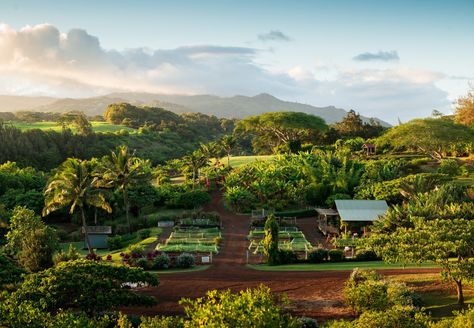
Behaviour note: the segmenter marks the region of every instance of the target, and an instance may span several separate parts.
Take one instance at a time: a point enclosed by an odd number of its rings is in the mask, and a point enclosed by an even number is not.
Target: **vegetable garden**
[[[310,242],[308,242],[304,234],[296,227],[281,227],[278,234],[279,242],[279,250],[291,251],[297,253],[303,253],[310,252],[313,248]],[[251,253],[255,255],[263,253],[263,241],[265,236],[265,232],[263,228],[257,227],[250,231],[247,237],[250,242],[248,249]]]
[[[200,253],[208,253],[219,254],[219,245],[222,238],[220,230],[218,227],[204,228],[190,226],[188,227],[175,227],[169,238],[165,242],[164,244],[157,244],[156,250],[164,252],[177,252]]]

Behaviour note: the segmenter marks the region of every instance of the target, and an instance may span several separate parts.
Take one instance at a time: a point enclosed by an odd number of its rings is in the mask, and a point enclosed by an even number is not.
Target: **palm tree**
[[[103,169],[102,178],[106,186],[113,186],[122,193],[127,223],[130,232],[131,230],[131,225],[129,215],[129,210],[130,206],[128,196],[128,189],[148,183],[149,183],[152,177],[149,161],[146,161],[134,156],[134,154],[130,153],[127,146],[123,145],[118,147],[116,151],[111,153],[105,160],[102,170]]]
[[[62,208],[69,207],[69,213],[74,214],[78,209],[80,213],[87,246],[90,253],[91,249],[86,220],[85,211],[85,206],[100,208],[110,213],[112,212],[112,208],[107,201],[102,190],[98,188],[100,184],[98,176],[94,176],[93,165],[91,162],[74,158],[69,158],[60,166],[58,170],[49,180],[45,192],[45,206],[43,210],[43,217]]]
[[[235,147],[237,143],[237,142],[236,138],[230,135],[226,135],[221,139],[220,143],[222,148],[226,153],[227,155],[227,166],[230,167],[230,155],[232,151]]]
[[[199,151],[194,151],[192,154],[185,156],[182,158],[182,162],[184,165],[184,167],[189,168],[192,172],[193,180],[193,189],[194,191],[196,177],[198,177],[199,171],[200,168],[205,167],[208,163],[209,161],[207,157],[202,152],[198,150]]]

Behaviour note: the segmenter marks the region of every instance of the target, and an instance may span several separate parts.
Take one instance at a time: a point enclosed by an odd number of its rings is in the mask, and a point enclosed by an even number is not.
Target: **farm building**
[[[107,240],[108,236],[112,234],[112,227],[110,226],[87,226],[86,228],[88,233],[89,239],[90,244],[91,248],[102,249],[104,249],[108,247]],[[82,228],[82,232],[84,233],[84,228]],[[85,242],[85,247],[86,245],[86,240]]]
[[[374,155],[376,152],[376,148],[375,144],[368,143],[364,143],[366,144],[363,144],[362,148],[366,153],[366,155]]]
[[[384,216],[388,209],[388,206],[385,200],[335,200],[336,209],[325,209],[317,208],[318,216],[318,227],[325,235],[330,234],[334,235],[339,234],[341,226],[345,231],[350,230],[354,232],[358,232],[365,233],[368,226],[380,216]]]

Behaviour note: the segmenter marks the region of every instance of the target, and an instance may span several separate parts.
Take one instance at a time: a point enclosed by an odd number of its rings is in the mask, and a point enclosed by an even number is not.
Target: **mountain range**
[[[48,112],[65,112],[75,110],[82,111],[89,116],[102,115],[108,105],[113,103],[126,102],[137,105],[160,107],[176,113],[191,112],[198,112],[219,117],[230,118],[243,118],[248,116],[261,114],[265,112],[288,111],[303,112],[321,117],[328,123],[333,123],[339,121],[347,114],[346,110],[332,106],[322,107],[316,107],[311,105],[281,100],[269,94],[264,93],[251,97],[238,95],[231,97],[222,97],[210,95],[173,95],[130,92],[126,93],[113,93],[102,96],[86,98],[60,98],[46,97],[12,96],[0,95],[0,112],[12,112],[22,110]],[[391,126],[387,122],[374,118],[384,126]],[[368,117],[360,116],[365,121],[369,121]]]

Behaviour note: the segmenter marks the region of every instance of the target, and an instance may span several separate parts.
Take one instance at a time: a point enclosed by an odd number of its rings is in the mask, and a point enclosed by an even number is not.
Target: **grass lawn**
[[[466,309],[474,305],[474,294],[465,290],[464,292],[465,304],[462,306],[458,305],[457,302],[456,292],[454,290],[449,292],[445,291],[420,293],[422,302],[425,309],[425,312],[435,319],[439,319],[452,316],[452,311],[458,311]]]
[[[426,313],[427,313],[435,319],[439,319],[452,316],[452,312],[466,309],[470,306],[474,306],[474,286],[470,284],[466,283],[463,286],[465,305],[461,308],[457,303],[456,291],[453,284],[447,283],[443,283],[439,273],[424,273],[420,274],[413,274],[389,276],[389,279],[392,280],[406,283],[411,288],[420,295],[422,303]]]
[[[12,122],[12,125],[22,130],[35,129],[48,130],[61,131],[62,128],[55,122],[36,122],[32,123],[20,122]],[[121,130],[125,130],[131,133],[135,133],[137,130],[124,126],[120,125],[116,125],[105,122],[92,121],[91,123],[93,128],[94,132],[104,132],[102,133],[111,132],[116,132]],[[74,131],[74,128],[71,129]]]
[[[400,269],[404,268],[401,264],[392,264],[386,263],[382,261],[369,261],[367,262],[340,262],[332,263],[306,264],[294,264],[274,266],[270,266],[265,264],[253,265],[247,265],[252,269],[264,271],[314,271],[347,270],[351,270],[355,268],[368,269],[380,270],[387,269]],[[424,265],[406,265],[405,268],[431,268],[435,268],[436,266],[429,264]]]
[[[161,270],[149,270],[146,272],[161,274],[183,273],[190,272],[194,272],[203,271],[208,269],[212,266],[210,265],[197,265],[195,266],[187,269],[177,268]]]
[[[267,160],[271,159],[275,157],[274,155],[260,155],[258,156],[231,156],[230,159],[230,166],[234,168],[237,168],[246,164],[253,162],[257,160]],[[227,157],[225,156],[220,159],[220,162],[226,166],[227,166]]]

